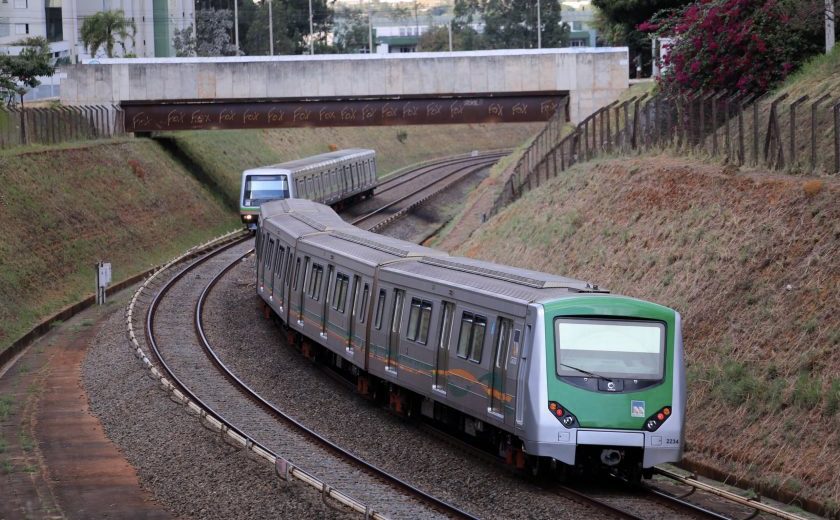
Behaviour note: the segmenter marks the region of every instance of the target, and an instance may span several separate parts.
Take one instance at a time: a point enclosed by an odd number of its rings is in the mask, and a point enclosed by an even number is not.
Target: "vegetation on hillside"
[[[43,150],[0,151],[0,318],[0,351],[43,318],[93,292],[93,265],[100,259],[113,264],[113,279],[117,281],[161,263],[197,243],[238,226],[236,216],[227,210],[153,141],[141,140],[92,143],[75,147],[66,146]]]
[[[720,166],[698,166],[681,159],[661,157],[616,160],[579,165],[522,198],[480,228],[454,252],[493,261],[590,280],[620,293],[672,306],[683,314],[689,378],[688,456],[771,488],[780,488],[823,501],[827,508],[838,511],[840,453],[831,448],[840,445],[840,326],[838,288],[840,284],[840,181],[753,174],[734,175]]]
[[[380,176],[401,167],[428,159],[478,150],[513,148],[539,130],[540,124],[509,124],[505,125],[452,125],[356,128],[313,128],[282,130],[253,130],[182,132],[167,135],[175,140],[182,151],[209,176],[212,182],[223,189],[222,195],[236,207],[240,188],[241,174],[243,169],[281,162],[337,149],[356,147],[376,149],[377,153],[377,169]]]

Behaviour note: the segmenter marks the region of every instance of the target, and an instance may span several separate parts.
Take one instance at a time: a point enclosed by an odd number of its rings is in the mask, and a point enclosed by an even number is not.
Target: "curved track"
[[[252,252],[251,246],[242,239],[205,256],[172,277],[157,293],[149,306],[146,323],[146,338],[159,363],[183,394],[203,408],[202,416],[210,417],[245,440],[244,444],[273,456],[279,474],[305,481],[329,496],[373,518],[434,518],[444,516],[474,518],[470,514],[430,495],[360,459],[303,425],[255,392],[229,369],[212,349],[203,330],[202,310],[208,294],[219,279]],[[643,494],[582,492],[579,488],[551,485],[558,495],[600,509],[605,515],[623,518],[727,518],[655,490],[647,489]],[[398,196],[384,203],[380,211],[370,211],[354,220],[361,227],[379,229],[464,177],[497,161],[498,155],[485,155],[437,161],[436,181],[426,183],[419,193]],[[400,175],[386,186],[386,192],[394,192],[429,173],[430,164]],[[196,306],[189,313],[183,302],[194,302]]]

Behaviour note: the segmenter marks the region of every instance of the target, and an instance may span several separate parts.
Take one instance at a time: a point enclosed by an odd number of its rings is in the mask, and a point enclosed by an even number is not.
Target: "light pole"
[[[831,52],[835,44],[835,19],[834,0],[825,0],[826,5],[825,14],[825,30],[826,52],[827,53]]]
[[[272,6],[273,0],[268,0],[269,27],[269,31],[270,55],[272,56],[274,55],[273,50],[273,21]]]
[[[313,19],[312,0],[309,0],[309,24],[310,28],[309,39],[309,45],[310,55],[314,55],[314,48],[313,31],[314,33],[313,24]]]
[[[234,0],[234,16],[235,42],[236,52],[239,56],[240,48],[239,40],[238,19],[238,0]]]
[[[374,47],[372,34],[372,12],[370,8],[368,10],[368,26],[369,48],[369,53],[372,54],[374,53]]]
[[[537,37],[538,49],[541,49],[541,11],[540,0],[537,0]]]
[[[452,19],[450,18],[448,25],[448,32],[449,48],[449,52],[453,52],[452,35]]]

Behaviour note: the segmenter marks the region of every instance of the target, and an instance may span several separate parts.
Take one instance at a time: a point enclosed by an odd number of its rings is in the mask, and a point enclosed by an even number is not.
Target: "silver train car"
[[[652,303],[612,294],[588,282],[464,258],[361,230],[342,221],[328,206],[304,200],[290,199],[263,204],[256,251],[257,294],[281,321],[306,355],[324,358],[355,380],[358,392],[384,400],[398,413],[425,415],[460,431],[504,455],[509,463],[538,472],[548,467],[566,470],[606,469],[634,480],[651,475],[653,464],[680,461],[684,445],[685,381],[680,315],[674,310]]]
[[[368,149],[345,149],[273,165],[245,170],[242,174],[240,196],[240,213],[242,221],[248,229],[255,230],[257,226],[261,204],[273,200],[291,198],[303,198],[334,206],[339,206],[348,201],[371,196],[377,183],[376,160],[375,151]]]

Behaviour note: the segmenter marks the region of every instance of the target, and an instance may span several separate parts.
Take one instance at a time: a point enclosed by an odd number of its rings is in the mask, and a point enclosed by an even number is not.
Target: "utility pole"
[[[374,53],[374,47],[372,35],[372,12],[369,7],[368,12],[368,26],[369,32],[368,30],[369,44],[369,53],[372,54]]]
[[[312,0],[309,0],[309,24],[310,28],[309,39],[309,45],[310,55],[314,55],[314,44],[313,35],[314,31],[313,24],[313,17]]]
[[[541,11],[540,0],[537,0],[537,39],[538,49],[541,49]]]
[[[197,4],[196,0],[193,0],[192,27],[192,31],[195,42],[195,46],[194,55],[197,55],[197,33],[196,18],[197,14],[196,5]]]
[[[450,18],[448,25],[448,32],[449,48],[449,52],[453,52],[452,35],[452,19]]]
[[[273,23],[272,6],[273,0],[268,0],[269,27],[269,39],[270,55],[272,56],[274,55],[273,48],[274,50],[273,41]]]
[[[825,30],[826,52],[827,53],[831,52],[835,44],[835,19],[834,0],[825,0],[826,5],[825,16]]]
[[[238,23],[238,0],[234,0],[234,22],[235,42],[236,52],[238,56],[240,52],[239,36]]]

